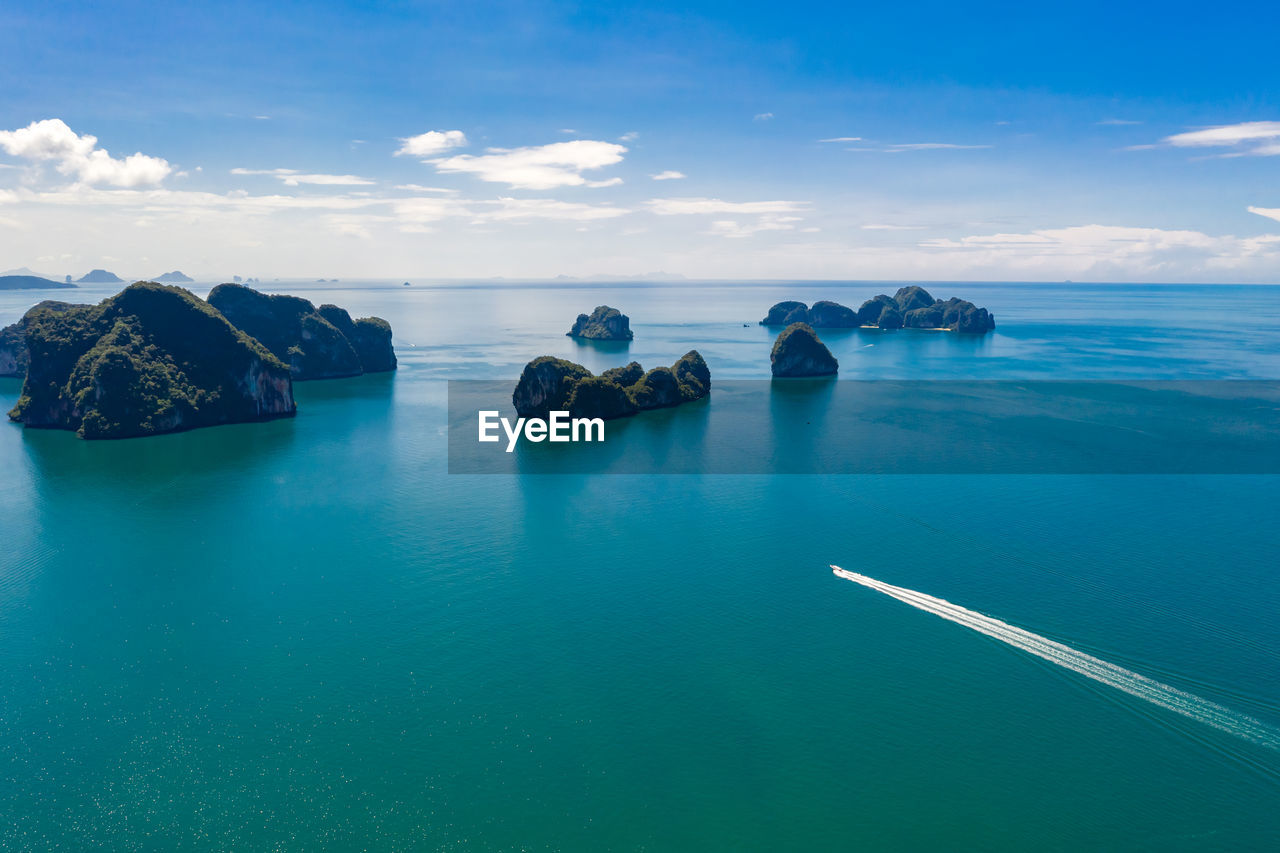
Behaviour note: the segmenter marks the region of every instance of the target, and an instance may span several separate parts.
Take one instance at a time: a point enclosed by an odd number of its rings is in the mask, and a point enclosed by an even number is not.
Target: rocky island
[[[38,276],[30,275],[6,275],[0,277],[0,290],[35,289],[54,289],[73,288],[76,286],[69,282],[58,282]]]
[[[767,326],[784,326],[798,322],[805,323],[814,328],[876,328],[889,330],[903,328],[943,330],[980,334],[995,329],[994,315],[970,302],[956,298],[944,301],[933,297],[922,287],[913,285],[899,289],[893,297],[881,293],[863,303],[857,311],[831,301],[819,301],[810,308],[803,302],[787,301],[774,304],[760,324]]]
[[[595,340],[622,341],[629,341],[633,339],[633,333],[629,327],[629,317],[609,306],[597,306],[590,315],[580,313],[570,331],[566,334],[571,337]]]
[[[95,306],[41,303],[3,333],[11,339],[18,325],[30,358],[22,393],[8,417],[27,426],[71,430],[88,439],[124,438],[159,434],[207,426],[291,416],[296,412],[288,367],[253,338],[231,325],[216,309],[184,289],[154,283],[137,283]]]
[[[220,284],[209,293],[208,302],[237,327],[259,341],[277,358],[287,364],[293,378],[298,381],[355,376],[364,373],[396,370],[397,362],[392,345],[392,329],[385,320],[375,317],[352,319],[344,309],[328,304],[316,308],[310,301],[296,296],[265,294],[240,284]]]
[[[47,300],[39,303],[28,311],[18,322],[0,329],[0,377],[14,377],[21,378],[26,376],[30,360],[30,355],[26,340],[26,335],[29,324],[29,318],[41,311],[50,311],[59,312],[74,308],[81,308],[86,306],[51,300]]]
[[[839,366],[837,360],[808,324],[801,322],[795,322],[787,327],[776,339],[771,351],[771,372],[774,377],[789,378],[827,376],[836,374]]]
[[[123,283],[124,280],[113,273],[102,269],[95,269],[76,280],[80,283]]]
[[[195,280],[178,270],[174,270],[163,274],[157,277],[155,281],[162,283],[191,283]]]
[[[646,372],[638,362],[607,370],[597,377],[581,365],[551,356],[537,358],[527,364],[513,393],[512,402],[520,417],[548,418],[550,411],[568,411],[572,417],[612,419],[632,415],[640,411],[674,406],[707,396],[711,387],[710,371],[704,359],[693,349],[669,367],[659,367]]]

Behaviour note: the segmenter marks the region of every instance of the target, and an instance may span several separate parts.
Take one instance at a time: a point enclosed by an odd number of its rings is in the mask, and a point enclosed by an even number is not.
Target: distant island
[[[27,275],[6,275],[0,277],[0,290],[35,289],[58,289],[73,288],[76,286],[68,282],[58,282],[42,277]]]
[[[174,270],[174,271],[165,273],[157,277],[155,281],[163,283],[190,283],[195,280],[189,277],[180,271]]]
[[[222,285],[219,301],[272,342],[268,344],[239,327],[214,305],[177,286],[141,281],[94,306],[45,301],[30,309],[19,322],[0,330],[0,375],[26,376],[21,395],[8,417],[29,427],[75,430],[82,438],[101,439],[147,436],[208,426],[292,416],[296,412],[292,383],[296,379],[324,378],[396,369],[390,325],[378,317],[353,320],[344,309],[328,304],[317,309],[297,297],[268,296],[237,285]]]
[[[102,269],[95,269],[76,280],[79,283],[123,283],[124,280],[117,276],[113,273]]]
[[[346,310],[330,304],[321,305],[318,309],[308,300],[290,295],[269,295],[239,284],[220,284],[207,297],[208,303],[219,311],[234,325],[259,341],[288,366],[292,377],[298,381],[355,376],[360,374],[396,370],[397,362],[392,345],[392,331],[388,321],[375,317],[353,320]]]
[[[857,328],[947,330],[965,333],[982,334],[995,328],[995,318],[984,308],[980,308],[968,301],[954,298],[944,301],[933,297],[923,288],[915,285],[900,288],[892,298],[882,293],[863,303],[857,311],[832,301],[819,301],[810,308],[804,302],[784,301],[772,306],[760,326],[785,326],[798,322],[805,323],[814,328]]]
[[[795,322],[787,327],[776,339],[771,351],[771,372],[774,377],[783,378],[812,377],[833,375],[838,372],[838,361],[807,323]]]
[[[597,306],[590,315],[580,313],[570,331],[566,335],[573,337],[595,340],[628,341],[633,340],[633,333],[629,327],[629,317],[609,306]]]
[[[527,364],[513,393],[513,404],[519,416],[547,418],[552,410],[567,411],[574,417],[611,419],[633,415],[641,411],[674,406],[707,396],[711,387],[710,371],[704,359],[696,350],[691,350],[670,367],[659,367],[646,372],[638,362],[607,370],[597,377],[581,365],[551,356],[537,358]]]

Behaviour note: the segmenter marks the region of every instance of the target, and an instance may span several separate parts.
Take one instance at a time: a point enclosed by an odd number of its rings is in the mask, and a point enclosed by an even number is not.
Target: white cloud
[[[763,113],[759,113],[753,116],[753,121],[768,121],[776,118],[772,112],[765,112]]]
[[[650,199],[645,203],[652,213],[663,215],[734,214],[772,214],[796,212],[806,209],[807,202],[779,200],[751,202],[727,202],[720,199],[695,198]]]
[[[920,230],[923,226],[885,224],[872,223],[874,224],[865,224],[859,227],[863,230],[894,231]]]
[[[666,170],[659,173],[651,175],[651,179],[658,181],[686,179],[686,175],[681,172],[673,170]]]
[[[541,219],[583,221],[590,221],[614,218],[628,214],[629,210],[606,205],[595,206],[587,204],[566,202],[552,199],[527,199],[501,198],[494,202],[484,202],[492,207],[477,214],[478,219],[498,221],[526,219]]]
[[[280,168],[276,169],[264,170],[241,168],[233,168],[229,172],[234,175],[260,175],[277,177],[287,186],[298,186],[303,184],[344,186],[373,185],[374,181],[357,176],[302,173],[298,170]]]
[[[468,145],[468,141],[464,133],[459,130],[449,130],[447,131],[429,131],[419,135],[400,139],[402,145],[393,155],[398,156],[408,156],[427,157],[439,154],[451,149]]]
[[[1143,122],[1135,120],[1130,120],[1115,118],[1109,118],[1094,123],[1099,126],[1126,126],[1141,125]]]
[[[717,220],[712,222],[708,233],[735,239],[745,238],[761,232],[772,231],[788,231],[795,230],[795,222],[801,221],[800,217],[761,216],[755,223],[744,224],[734,220]]]
[[[605,187],[622,183],[620,178],[592,182],[583,177],[582,173],[620,163],[628,149],[619,144],[593,140],[575,140],[567,142],[511,149],[491,148],[483,155],[459,155],[429,161],[442,173],[468,173],[488,182],[504,183],[514,188],[542,190],[565,186]]]
[[[1264,208],[1253,206],[1248,206],[1247,211],[1254,214],[1275,220],[1280,222],[1280,208]]]
[[[134,187],[159,183],[174,170],[166,160],[137,153],[121,159],[112,158],[106,150],[97,147],[97,138],[88,134],[78,135],[61,119],[47,119],[33,122],[25,128],[9,131],[0,131],[0,146],[10,155],[37,162],[53,162],[59,173],[73,178],[86,185],[106,185],[120,187]]]
[[[416,184],[395,185],[396,190],[431,193],[450,194],[454,194],[459,191],[455,189],[420,185]]]
[[[989,149],[993,146],[986,144],[963,144],[939,142],[923,142],[919,143],[891,143],[876,147],[865,146],[861,147],[851,147],[844,150],[856,152],[889,153],[899,153],[919,151],[948,150],[970,150]]]
[[[841,143],[862,141],[863,137],[851,136],[845,137],[838,137],[819,139],[818,142],[823,143]]]
[[[1217,237],[1196,231],[1092,224],[1054,229],[1040,229],[1025,233],[1003,233],[962,237],[958,239],[934,239],[921,242],[919,247],[960,255],[976,265],[997,265],[1009,269],[1050,269],[1105,274],[1109,270],[1122,270],[1128,274],[1145,276],[1167,271],[1183,274],[1189,269],[1216,270],[1238,269],[1259,259],[1280,257],[1280,234],[1241,238],[1230,235]]]
[[[947,150],[965,150],[988,149],[991,145],[975,145],[932,142],[924,143],[901,143],[888,145],[888,149],[893,152],[902,151]]]
[[[492,222],[529,220],[591,221],[615,218],[630,213],[627,209],[604,205],[598,206],[588,204],[565,202],[553,199],[519,199],[504,197],[495,200],[463,201],[452,199],[428,198],[399,199],[392,202],[395,215],[405,228],[416,231],[429,224],[452,218],[464,218],[475,224]]]
[[[561,128],[558,132],[565,134],[576,134],[579,132],[573,128]]]
[[[1193,148],[1216,147],[1241,148],[1248,149],[1221,155],[1226,157],[1250,155],[1257,156],[1280,156],[1280,121],[1257,121],[1211,127],[1165,137],[1161,142],[1174,147],[1189,147]]]
[[[640,134],[636,131],[632,131],[625,133],[619,137],[619,141],[623,142],[627,142],[634,141]]]

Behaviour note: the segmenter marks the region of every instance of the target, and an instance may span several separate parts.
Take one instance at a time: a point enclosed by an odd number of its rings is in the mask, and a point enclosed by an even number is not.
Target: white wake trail
[[[1136,697],[1259,745],[1280,751],[1280,729],[1226,707],[1118,666],[1067,646],[933,596],[887,583],[832,565],[833,574],[885,594],[919,609],[956,623]]]

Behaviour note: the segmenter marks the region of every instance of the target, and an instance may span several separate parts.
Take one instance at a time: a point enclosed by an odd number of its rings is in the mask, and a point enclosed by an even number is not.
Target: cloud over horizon
[[[583,176],[583,172],[592,171],[620,163],[628,149],[621,144],[594,140],[575,140],[538,146],[515,148],[489,148],[484,155],[460,155],[429,160],[441,174],[460,173],[471,174],[486,182],[504,183],[513,188],[540,190],[577,186],[604,187],[621,184],[621,178],[592,181]]]
[[[113,158],[106,149],[97,148],[98,138],[89,134],[77,135],[64,121],[55,118],[36,121],[21,129],[0,132],[0,145],[9,155],[35,162],[52,162],[59,173],[87,185],[106,185],[125,188],[161,183],[174,169],[166,160],[137,152],[122,159]]]

